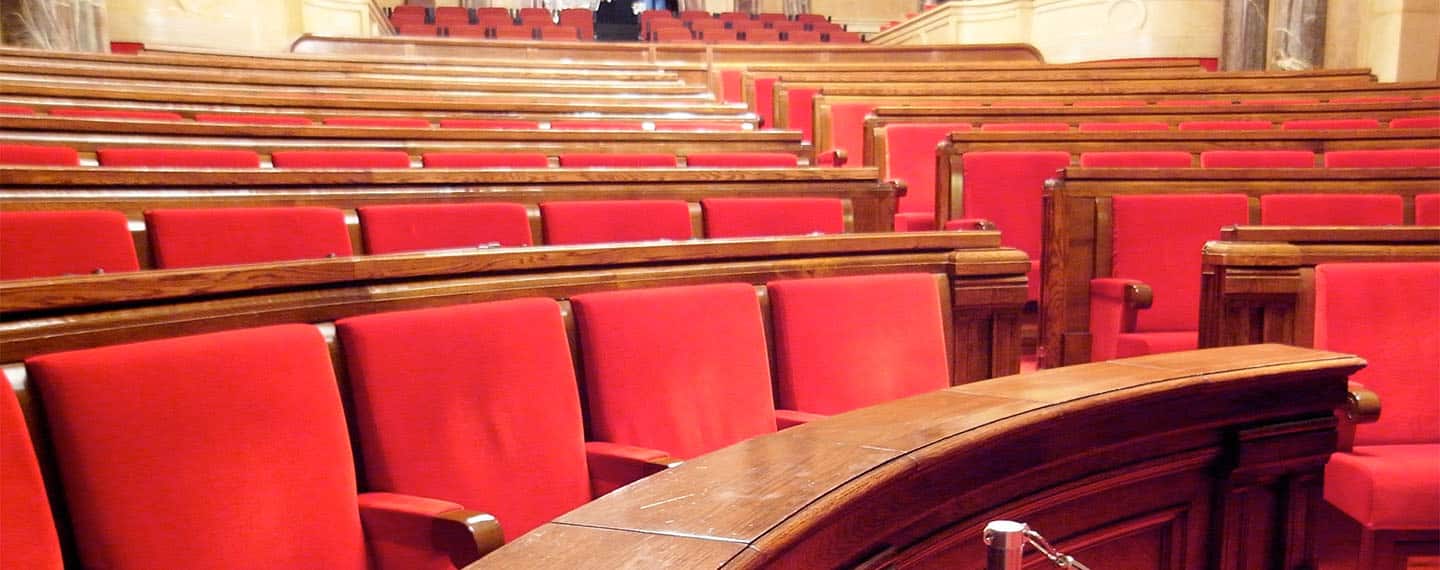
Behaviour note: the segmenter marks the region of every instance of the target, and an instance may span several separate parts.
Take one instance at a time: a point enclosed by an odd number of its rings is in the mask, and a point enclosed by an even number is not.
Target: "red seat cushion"
[[[1198,344],[1198,333],[1194,331],[1184,331],[1182,332],[1162,332],[1120,333],[1116,339],[1116,349],[1114,358],[1124,358],[1154,354],[1192,350],[1196,349]]]
[[[1318,104],[1320,100],[1308,98],[1278,98],[1274,99],[1243,99],[1239,101],[1239,105],[1295,105]]]
[[[1359,446],[1349,453],[1333,454],[1325,470],[1324,497],[1343,512],[1368,528],[1388,530],[1428,530],[1440,528],[1440,443],[1403,445]]]
[[[559,155],[559,162],[561,167],[605,167],[626,168],[649,167],[677,167],[678,163],[676,156],[672,154],[633,154],[611,153],[571,153]]]
[[[443,499],[494,515],[510,540],[587,501],[590,497],[579,396],[564,325],[558,304],[549,298],[516,300],[379,314],[340,320],[336,324],[354,396],[356,425],[368,484],[372,489]]]
[[[14,392],[6,381],[0,394],[0,506],[0,552],[4,552],[5,565],[16,568],[59,570],[63,567],[62,555],[43,480],[23,415]]]
[[[1375,119],[1355,118],[1353,119],[1305,119],[1284,121],[1281,126],[1282,130],[1313,130],[1336,129],[1376,129],[1380,127],[1379,121]]]
[[[980,130],[987,132],[1066,132],[1070,130],[1070,124],[1059,122],[1027,123],[1018,123],[987,123],[981,125]]]
[[[1063,102],[1055,101],[1013,100],[1001,100],[991,104],[992,107],[1003,108],[1032,108],[1061,107],[1065,106]]]
[[[26,364],[42,398],[81,561],[85,567],[144,568],[192,568],[198,559],[216,567],[243,568],[313,567],[365,569],[366,559],[346,420],[324,338],[313,325],[284,325],[51,354],[30,359]]]
[[[159,149],[137,148],[117,148],[113,149],[98,149],[97,154],[99,165],[106,167],[149,167],[172,168],[260,168],[260,157],[256,152],[248,150],[206,149]]]
[[[182,121],[183,117],[177,113],[166,111],[153,111],[106,109],[64,108],[51,108],[48,113],[53,116],[62,117],[98,119],[138,120],[161,121]]]
[[[898,200],[897,213],[919,213],[930,220],[928,229],[934,229],[937,164],[936,148],[952,132],[963,132],[972,130],[968,123],[917,123],[888,125],[884,131],[886,156],[876,158],[886,163],[886,174],[889,179],[905,181],[907,193]]]
[[[261,125],[273,125],[277,126],[294,125],[298,126],[314,124],[309,118],[301,116],[283,115],[224,114],[214,114],[202,113],[195,115],[195,121],[203,123],[238,124]]]
[[[962,159],[964,174],[964,217],[989,219],[1002,231],[1002,244],[1022,250],[1034,260],[1040,257],[1041,199],[1045,180],[1055,177],[1058,170],[1067,167],[1070,162],[1070,154],[1061,151],[999,152],[982,151],[966,153]]]
[[[1410,96],[1365,96],[1363,97],[1350,97],[1332,98],[1327,101],[1330,103],[1382,103],[1405,102],[1413,100]]]
[[[1217,106],[1230,105],[1233,103],[1228,100],[1216,100],[1212,99],[1208,100],[1174,99],[1158,100],[1155,105],[1161,107],[1205,106]]]
[[[550,159],[543,153],[493,153],[471,152],[434,152],[422,154],[422,163],[425,168],[548,168]]]
[[[1187,168],[1192,166],[1193,159],[1190,153],[1181,151],[1112,151],[1110,152],[1086,152],[1081,154],[1080,159],[1081,166],[1087,168]]]
[[[324,124],[328,126],[369,127],[410,128],[429,128],[431,125],[428,119],[413,117],[328,117],[324,119]]]
[[[74,148],[62,146],[16,145],[0,145],[0,164],[19,166],[80,166],[78,153]]]
[[[1201,152],[1200,163],[1203,168],[1313,168],[1316,162],[1314,152],[1299,150],[1218,150]]]
[[[1200,287],[1201,248],[1206,241],[1218,239],[1223,226],[1247,223],[1249,210],[1247,196],[1235,194],[1198,194],[1194,195],[1135,195],[1115,196],[1112,201],[1113,245],[1112,277],[1135,279],[1150,285],[1155,293],[1152,308],[1140,311],[1135,332],[1164,332],[1195,331],[1197,327]]]
[[[1087,100],[1083,101],[1078,101],[1073,104],[1074,107],[1143,107],[1147,105],[1147,102],[1142,100]]]
[[[660,239],[685,240],[693,237],[688,203],[678,200],[615,200],[611,201],[565,201],[540,203],[545,244],[555,245],[654,240]]]
[[[835,414],[950,386],[940,300],[935,277],[927,274],[897,274],[889,275],[788,280],[769,282],[768,289],[772,307],[779,407],[821,414]]]
[[[277,168],[334,169],[406,168],[410,168],[410,157],[405,151],[274,151],[272,155],[272,163]]]
[[[316,207],[278,208],[157,209],[145,213],[155,264],[161,268],[174,268],[232,264],[269,262],[351,255],[351,245],[343,214],[339,209]]]
[[[1417,225],[1440,226],[1440,194],[1422,194],[1415,197],[1415,220]]]
[[[1330,151],[1325,153],[1325,166],[1340,168],[1393,168],[1416,167],[1440,167],[1440,148],[1434,149],[1401,149]]]
[[[556,130],[616,130],[629,131],[644,130],[643,122],[631,121],[591,120],[560,120],[550,122],[550,128]]]
[[[502,203],[456,203],[374,206],[359,208],[358,212],[366,251],[375,254],[433,249],[471,247],[497,242],[500,246],[527,246],[533,243],[526,207],[520,204]]]
[[[1261,196],[1261,223],[1268,225],[1372,226],[1403,224],[1404,216],[1403,199],[1397,195],[1361,194],[1272,194]]]
[[[582,353],[592,438],[665,451],[676,458],[688,459],[755,436],[776,431],[768,357],[759,306],[753,286],[734,283],[582,294],[572,298]]]
[[[439,126],[443,128],[501,129],[530,130],[540,129],[539,121],[492,119],[439,119]]]
[[[17,105],[0,105],[0,115],[34,115],[38,113],[33,108]]]
[[[732,167],[743,168],[766,167],[798,167],[798,159],[795,155],[788,153],[769,153],[755,152],[753,153],[697,153],[687,155],[687,165],[693,167]]]
[[[1274,126],[1272,122],[1261,120],[1218,120],[1216,121],[1184,121],[1179,123],[1177,128],[1181,131],[1210,131],[1233,130],[1270,130]]]
[[[1440,128],[1440,116],[1429,116],[1427,117],[1412,117],[1392,119],[1389,123],[1389,128]]]
[[[840,198],[716,198],[701,200],[706,236],[712,238],[794,235],[803,235],[813,233],[836,234],[844,232],[844,207]]]
[[[1141,131],[1168,131],[1171,127],[1169,124],[1160,122],[1148,122],[1130,121],[1128,122],[1110,122],[1088,123],[1080,123],[1078,127],[1079,131],[1084,132]]]
[[[894,219],[894,231],[900,232],[923,231],[936,231],[935,217],[933,213],[925,212],[903,212],[895,214]]]
[[[112,211],[0,211],[0,273],[0,279],[14,279],[58,276],[68,274],[91,274],[100,271],[109,273],[139,270],[135,247],[124,214]]]
[[[657,121],[655,124],[655,131],[740,131],[744,130],[744,124],[739,122],[709,121]]]

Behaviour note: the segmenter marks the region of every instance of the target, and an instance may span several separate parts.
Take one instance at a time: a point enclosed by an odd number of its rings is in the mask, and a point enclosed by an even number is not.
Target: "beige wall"
[[[342,35],[374,35],[383,27],[367,0],[108,0],[109,36],[112,41],[137,41],[153,47],[183,48],[234,51],[278,52],[287,50],[296,37],[306,32]]]
[[[1325,55],[1326,67],[1370,67],[1381,81],[1407,81],[1440,79],[1440,0],[1370,0],[1366,2],[1337,2],[1332,0],[1328,5]]]

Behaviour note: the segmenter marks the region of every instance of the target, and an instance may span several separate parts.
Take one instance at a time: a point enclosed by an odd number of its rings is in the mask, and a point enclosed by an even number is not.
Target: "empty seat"
[[[35,115],[36,111],[29,107],[14,105],[0,105],[0,115]]]
[[[517,14],[519,21],[524,24],[548,24],[554,22],[554,16],[547,8],[537,7],[532,7],[528,8],[520,8]]]
[[[1397,168],[1420,167],[1440,167],[1440,148],[1433,149],[1400,149],[1332,151],[1326,152],[1324,159],[1326,167],[1343,168]]]
[[[986,132],[1065,132],[1070,130],[1070,125],[1062,122],[1049,122],[1039,123],[1017,122],[1015,123],[987,123],[981,125],[980,130]]]
[[[480,25],[470,25],[451,25],[447,27],[447,35],[451,37],[462,37],[485,38],[489,36],[492,25],[478,24]]]
[[[274,151],[271,156],[273,165],[277,168],[320,169],[410,168],[410,156],[403,151]]]
[[[1146,101],[1140,100],[1082,100],[1074,103],[1073,107],[1086,108],[1128,107],[1143,107],[1147,105]]]
[[[708,19],[702,20],[690,21],[688,25],[690,29],[698,34],[702,34],[707,31],[722,30],[728,29],[727,23],[719,20]]]
[[[1316,162],[1314,153],[1306,150],[1219,150],[1202,152],[1200,160],[1202,168],[1313,168]]]
[[[1440,194],[1422,194],[1415,197],[1415,220],[1417,225],[1440,226]]]
[[[611,153],[568,153],[559,155],[559,163],[561,167],[601,167],[624,168],[653,167],[676,167],[678,163],[675,155],[669,154]]]
[[[716,15],[717,19],[728,22],[743,21],[750,21],[752,17],[750,13],[735,11],[728,12],[723,12]]]
[[[20,145],[0,145],[0,164],[19,166],[80,166],[79,155],[74,148],[62,146]]]
[[[543,226],[544,242],[549,245],[557,245],[656,240],[660,239],[683,240],[690,239],[693,233],[688,204],[679,200],[614,200],[610,201],[568,201],[540,203]]]
[[[798,22],[816,23],[821,22],[828,22],[830,17],[820,14],[804,13],[794,15],[794,20]]]
[[[557,120],[550,123],[550,129],[555,130],[610,130],[633,131],[644,130],[643,122],[633,121],[593,120]]]
[[[162,167],[185,168],[260,168],[260,157],[256,152],[248,150],[212,149],[161,149],[139,148],[117,148],[113,149],[98,149],[97,155],[100,166],[109,167]]]
[[[835,414],[900,398],[947,388],[950,384],[941,304],[936,277],[922,273],[771,281],[767,286],[772,311],[777,381],[777,406],[816,414]]]
[[[772,29],[751,29],[744,32],[746,41],[757,43],[772,43],[781,41],[779,32]]]
[[[183,117],[177,113],[166,111],[155,111],[108,109],[66,108],[51,108],[48,114],[58,117],[98,119],[165,121],[182,121]]]
[[[363,127],[410,128],[428,128],[432,125],[428,119],[416,117],[328,117],[324,119],[324,124],[328,126]]]
[[[1392,119],[1389,123],[1389,128],[1428,128],[1433,129],[1440,128],[1440,116],[1432,116],[1430,117],[1409,117]]]
[[[469,24],[471,21],[471,14],[468,8],[456,6],[437,6],[434,10],[434,20],[437,25],[446,26],[454,24]]]
[[[0,273],[0,279],[15,279],[59,276],[69,274],[110,273],[139,270],[139,265],[134,244],[124,214],[112,211],[0,211]]]
[[[511,18],[511,14],[508,8],[500,7],[478,7],[473,9],[477,20],[483,18]]]
[[[421,250],[483,246],[491,243],[503,246],[527,246],[533,243],[527,211],[523,205],[507,203],[459,203],[374,206],[358,208],[361,231],[365,249],[368,253],[379,254]]]
[[[738,122],[704,121],[658,121],[654,123],[655,131],[705,131],[709,130],[724,131],[738,131],[745,130],[743,124]]]
[[[439,36],[440,27],[434,25],[413,23],[403,23],[396,26],[398,35],[411,36]]]
[[[1128,131],[1167,131],[1171,128],[1169,124],[1158,122],[1150,122],[1131,121],[1123,122],[1079,123],[1078,130],[1082,132],[1105,132]]]
[[[1203,107],[1231,105],[1233,103],[1228,100],[1222,100],[1208,99],[1204,100],[1184,99],[1166,99],[1157,101],[1154,105],[1164,107],[1174,107],[1197,106]]]
[[[1206,241],[1219,238],[1221,227],[1247,223],[1249,209],[1247,196],[1238,194],[1200,194],[1196,195],[1123,195],[1112,198],[1113,251],[1111,277],[1094,279],[1090,285],[1092,360],[1097,361],[1196,348],[1200,289],[1201,248]],[[1126,305],[1125,288],[1135,284],[1148,285],[1153,292],[1153,302],[1148,309],[1137,311]]]
[[[1304,119],[1288,120],[1281,123],[1281,130],[1315,130],[1338,129],[1376,129],[1380,127],[1379,121],[1375,119],[1354,118],[1352,119]]]
[[[788,153],[773,153],[755,152],[753,153],[695,153],[687,156],[687,165],[693,167],[727,167],[744,168],[767,167],[798,167],[798,157]]]
[[[195,121],[203,123],[238,124],[257,125],[292,125],[298,126],[314,124],[309,118],[301,116],[285,115],[227,114],[200,113],[195,115]]]
[[[439,119],[440,128],[463,128],[486,129],[503,129],[532,130],[539,129],[541,124],[537,121],[504,119]]]
[[[781,32],[801,31],[805,31],[807,26],[804,22],[788,21],[777,21],[773,22],[769,22],[768,24],[770,28]]]
[[[937,145],[952,132],[962,132],[972,130],[968,123],[939,123],[935,124],[896,124],[888,126],[884,131],[886,156],[876,157],[876,161],[884,161],[889,179],[903,181],[907,187],[907,193],[899,198],[894,222],[896,231],[932,231],[938,229],[935,225],[936,162],[935,155]]]
[[[319,258],[351,255],[351,245],[343,214],[339,209],[314,207],[277,208],[158,209],[146,212],[145,216],[156,267],[175,268]]]
[[[831,31],[826,34],[826,41],[839,44],[856,44],[863,43],[863,38],[859,33],[840,30],[842,31]]]
[[[707,30],[700,32],[700,39],[708,43],[733,43],[742,41],[740,33],[732,30],[719,29]]]
[[[1301,105],[1318,104],[1319,100],[1307,98],[1276,98],[1274,99],[1243,99],[1239,101],[1239,105],[1254,105],[1258,106],[1271,105]]]
[[[1181,131],[1214,131],[1237,130],[1269,130],[1273,128],[1273,122],[1261,120],[1219,120],[1215,121],[1181,121],[1176,128]]]
[[[782,13],[760,13],[755,15],[755,19],[760,21],[769,22],[785,21],[789,19],[789,15]]]
[[[425,168],[548,168],[550,159],[543,153],[491,153],[469,152],[436,152],[422,154],[422,162]]]
[[[656,41],[664,43],[687,42],[697,42],[691,30],[683,27],[668,27],[656,30],[653,35]]]
[[[704,216],[705,235],[710,238],[724,238],[766,236],[801,235],[814,233],[835,234],[844,232],[844,206],[841,200],[829,198],[713,198],[701,200]]]
[[[537,28],[537,33],[540,40],[548,40],[579,41],[579,29],[572,26],[542,26]]]
[[[768,357],[758,299],[751,284],[733,283],[581,294],[572,297],[584,370],[584,385],[592,439],[663,451],[677,458],[688,459],[777,429],[771,386]]]
[[[1112,151],[1110,152],[1085,152],[1080,155],[1080,166],[1088,168],[1187,168],[1193,165],[1190,153],[1181,151]]]
[[[413,13],[403,13],[401,14],[392,14],[389,18],[390,23],[398,30],[403,26],[422,26],[426,25],[428,18],[426,14],[422,13],[417,14]]]
[[[1042,197],[1045,180],[1055,177],[1057,170],[1069,166],[1070,156],[1066,151],[1000,152],[969,152],[962,157],[963,179],[963,209],[965,218],[990,220],[1002,233],[1001,238],[1002,244],[1022,250],[1030,257],[1032,266],[1029,278],[1028,299],[1039,300],[1040,284]]]
[[[7,380],[0,390],[0,428],[0,505],[4,506],[0,511],[0,552],[4,553],[5,563],[8,567],[42,570],[59,570],[64,567],[57,532],[51,512],[46,490],[25,421],[14,391]]]
[[[1261,224],[1272,225],[1326,226],[1365,226],[1398,225],[1403,224],[1404,210],[1402,198],[1397,195],[1359,194],[1272,194],[1260,196]]]
[[[531,27],[523,25],[513,25],[511,26],[495,26],[492,34],[495,39],[524,40],[534,39],[534,33]]]
[[[818,43],[823,40],[821,32],[807,31],[786,31],[783,35],[784,41],[791,43]]]
[[[679,12],[678,16],[680,20],[689,22],[694,21],[703,21],[712,19],[713,15],[707,11],[701,10],[683,10]]]

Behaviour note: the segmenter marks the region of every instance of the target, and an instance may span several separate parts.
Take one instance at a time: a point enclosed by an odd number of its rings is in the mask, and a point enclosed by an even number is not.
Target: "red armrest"
[[[827,417],[824,415],[804,412],[796,410],[777,409],[776,412],[777,425],[779,429],[785,429],[796,426]]]
[[[955,219],[947,221],[944,227],[946,231],[957,230],[961,231],[970,230],[996,230],[997,226],[991,220],[980,218],[966,218],[962,219]]]
[[[842,167],[848,162],[848,154],[842,149],[837,148],[817,155],[816,160],[816,164],[820,166],[838,167]]]
[[[627,484],[682,463],[662,451],[616,443],[592,441],[585,443],[591,482],[592,496],[597,498]]]
[[[1119,334],[1134,332],[1138,310],[1150,307],[1153,299],[1153,291],[1147,284],[1136,280],[1120,278],[1099,278],[1091,280],[1090,311],[1090,327],[1092,346],[1092,362],[1115,358]]]
[[[377,568],[454,568],[463,567],[502,545],[504,540],[499,523],[490,515],[464,509],[457,503],[401,494],[374,492],[359,495],[360,515],[370,556]]]

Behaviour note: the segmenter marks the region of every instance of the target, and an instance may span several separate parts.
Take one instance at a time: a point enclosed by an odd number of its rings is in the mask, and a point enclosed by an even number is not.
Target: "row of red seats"
[[[586,41],[594,39],[594,34],[580,27],[547,23],[545,24],[498,24],[456,25],[442,26],[426,24],[404,24],[396,27],[398,35],[426,37],[440,36],[515,40]]]
[[[97,161],[101,167],[195,168],[258,168],[262,167],[261,154],[251,150],[140,148],[103,148],[96,151]],[[404,151],[275,151],[269,155],[274,168],[295,169],[362,169],[385,168],[406,169],[412,166],[412,156]],[[423,168],[548,168],[550,158],[542,153],[430,152],[421,154],[420,163]],[[569,168],[599,167],[608,168],[674,168],[679,166],[679,157],[671,154],[590,153],[565,153],[558,156],[559,166]],[[687,166],[701,168],[765,168],[798,166],[798,157],[787,153],[695,153],[685,156]],[[80,166],[79,151],[67,146],[0,145],[0,165],[51,166]]]
[[[162,269],[350,256],[354,252],[343,210],[319,207],[278,208],[159,209],[145,212],[145,226],[155,266]],[[0,214],[0,280],[131,271],[140,269],[127,218],[117,211],[7,211]],[[360,235],[365,251],[372,254],[483,246],[509,247],[534,245],[527,207],[513,203],[457,203],[358,207]],[[693,235],[690,205],[682,200],[594,200],[542,202],[539,206],[543,244],[558,245],[657,240],[689,240]],[[833,198],[714,198],[700,200],[704,237],[721,238],[844,233],[844,203]]]
[[[740,31],[723,29],[701,30],[693,30],[681,27],[657,29],[651,36],[654,41],[665,43],[703,42],[710,43],[834,43],[854,44],[863,42],[861,35],[851,32],[839,31],[833,32],[801,31],[756,30]]]
[[[809,24],[829,23],[829,17],[819,14],[803,13],[792,16],[781,13],[761,13],[753,14],[745,12],[733,12],[712,13],[701,10],[682,10],[678,14],[665,10],[646,10],[639,15],[641,21],[646,22],[654,20],[677,19],[684,21],[701,21],[711,19],[715,19],[728,22],[756,21],[774,23],[791,21]]]
[[[563,25],[579,25],[583,23],[593,26],[594,14],[591,10],[580,8],[563,9],[553,14],[549,9],[536,7],[520,8],[513,16],[509,8],[497,7],[467,8],[451,6],[435,7],[433,13],[422,6],[398,6],[391,9],[389,20],[396,26],[405,25],[434,24],[439,26],[497,23],[534,25],[559,22]]]
[[[949,386],[941,306],[935,278],[925,273],[772,281],[765,286],[775,353],[767,347],[767,317],[751,283],[731,283],[581,294],[571,297],[577,364],[560,303],[550,298],[532,298],[353,317],[337,321],[337,363],[318,328],[296,323],[44,355],[26,360],[26,372],[41,404],[80,561],[88,567],[185,567],[197,560],[224,560],[228,566],[364,568],[452,568],[468,563],[460,544],[436,540],[427,530],[432,516],[464,507],[494,514],[509,540],[597,496],[660,469],[655,462],[694,457],[737,442],[831,414]],[[43,482],[13,390],[0,395],[7,564],[30,568],[60,568],[60,552]],[[346,370],[354,416],[347,418],[333,368]],[[360,492],[350,436],[352,426],[368,492]],[[419,528],[384,515],[399,512],[419,519]]]

